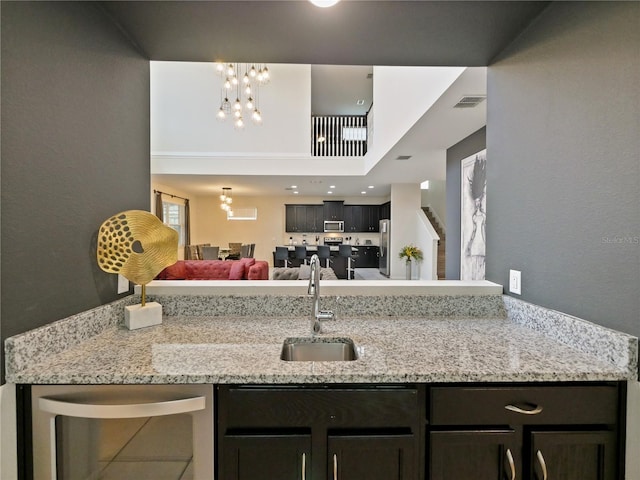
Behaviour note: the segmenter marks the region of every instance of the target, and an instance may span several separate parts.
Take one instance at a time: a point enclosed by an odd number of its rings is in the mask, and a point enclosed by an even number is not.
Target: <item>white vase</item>
[[[406,262],[406,278],[407,280],[411,280],[412,278],[412,263],[410,259],[409,258]]]

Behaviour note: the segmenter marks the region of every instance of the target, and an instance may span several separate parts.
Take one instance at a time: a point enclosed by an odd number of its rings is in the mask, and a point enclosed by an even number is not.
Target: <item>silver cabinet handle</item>
[[[513,456],[510,449],[506,449],[506,454],[510,469],[511,473],[511,477],[510,480],[515,480],[516,478],[516,471]]]
[[[542,472],[543,477],[542,480],[547,480],[548,476],[547,467],[542,453],[539,449],[536,454],[536,456],[540,465]]]
[[[302,455],[302,472],[301,479],[304,480],[305,480],[306,476],[306,455],[304,452]]]
[[[333,456],[333,478],[334,480],[338,480],[338,467],[337,456],[335,453]]]
[[[507,410],[518,413],[528,415],[536,415],[542,413],[543,409],[543,407],[539,405],[533,405],[533,408],[529,410],[517,406],[515,405],[509,404],[504,407]]]

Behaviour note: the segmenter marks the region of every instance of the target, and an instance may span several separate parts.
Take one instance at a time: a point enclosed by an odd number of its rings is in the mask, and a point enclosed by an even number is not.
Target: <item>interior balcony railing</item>
[[[312,144],[311,146],[312,156],[364,156],[367,151],[367,142],[368,132],[366,115],[348,116],[334,115],[336,116],[312,116]]]

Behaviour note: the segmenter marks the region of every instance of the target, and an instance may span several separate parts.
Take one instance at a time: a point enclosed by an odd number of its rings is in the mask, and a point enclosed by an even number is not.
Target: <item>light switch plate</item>
[[[509,279],[509,291],[514,294],[521,295],[521,272],[517,270],[510,270]]]
[[[118,280],[117,293],[119,294],[123,293],[128,292],[129,288],[129,282],[125,277],[120,274],[118,274]]]

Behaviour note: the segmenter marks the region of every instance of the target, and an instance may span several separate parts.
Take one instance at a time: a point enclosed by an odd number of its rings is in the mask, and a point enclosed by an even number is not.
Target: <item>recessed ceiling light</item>
[[[333,192],[332,191],[328,191],[327,194],[333,194]]]
[[[421,190],[428,190],[430,186],[430,183],[428,179],[420,184],[421,188]]]
[[[291,185],[291,188],[296,189],[297,187],[297,185]]]
[[[364,105],[365,101],[364,99],[359,99],[356,101],[356,105],[360,105],[358,106]]]
[[[337,188],[334,186],[336,185],[332,185],[328,188],[333,189]]]
[[[361,191],[361,194],[366,195],[367,192],[365,191]]]
[[[373,185],[369,185],[368,188],[368,189],[372,189],[375,187]]]
[[[296,194],[300,193],[297,191],[292,192],[295,194]]]
[[[339,0],[309,0],[311,3],[319,7],[324,8],[330,7],[338,3]]]

